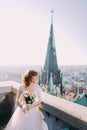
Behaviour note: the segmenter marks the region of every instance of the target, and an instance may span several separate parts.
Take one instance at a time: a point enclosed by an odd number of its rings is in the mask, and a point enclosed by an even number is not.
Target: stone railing
[[[64,99],[59,98],[43,92],[41,92],[42,98],[42,102],[40,108],[42,111],[45,117],[45,119],[48,125],[49,129],[50,130],[63,130],[64,127],[71,127],[72,130],[86,130],[87,128],[87,108],[83,106],[81,106],[72,102],[68,101]],[[16,93],[18,88],[21,84],[11,81],[8,81],[4,82],[0,82],[0,94],[4,94],[9,93],[15,94],[15,98],[16,97]],[[15,99],[16,98],[12,99],[15,100]],[[14,102],[15,104],[15,101]]]

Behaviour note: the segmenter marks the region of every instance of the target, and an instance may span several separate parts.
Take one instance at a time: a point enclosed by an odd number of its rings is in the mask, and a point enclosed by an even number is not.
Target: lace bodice
[[[25,91],[29,91],[32,92],[35,95],[35,98],[36,100],[41,102],[41,93],[40,93],[41,90],[40,90],[40,86],[36,84],[34,86],[28,87],[27,88],[24,88],[24,86],[23,85],[19,87],[19,89],[18,89],[18,95],[17,98],[20,97],[21,102],[24,103],[24,98],[23,98],[23,95]],[[20,96],[19,95],[20,95]],[[17,100],[18,100],[18,99]]]

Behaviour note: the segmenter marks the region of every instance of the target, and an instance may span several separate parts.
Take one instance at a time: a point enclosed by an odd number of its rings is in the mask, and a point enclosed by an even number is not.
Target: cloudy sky
[[[57,57],[58,65],[87,65],[87,0],[0,0],[0,65],[23,65],[21,64],[28,65],[44,65],[47,48],[50,29],[51,19],[51,14],[50,12],[52,8],[56,11],[54,11],[53,22],[54,28],[55,42]]]

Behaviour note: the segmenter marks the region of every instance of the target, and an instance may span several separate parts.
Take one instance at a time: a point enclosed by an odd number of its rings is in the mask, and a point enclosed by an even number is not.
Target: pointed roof
[[[57,59],[56,53],[55,42],[54,36],[53,25],[53,12],[52,10],[51,22],[50,33],[48,42],[48,46],[47,50],[45,63],[44,68],[44,70],[47,70],[49,74],[50,73],[52,72],[53,74],[58,72],[58,68]]]

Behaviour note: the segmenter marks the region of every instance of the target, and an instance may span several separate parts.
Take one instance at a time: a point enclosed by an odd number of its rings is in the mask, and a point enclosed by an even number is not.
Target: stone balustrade
[[[41,91],[42,100],[42,104],[41,102],[40,108],[42,111],[45,117],[45,119],[48,125],[49,129],[50,130],[63,130],[64,127],[71,127],[72,130],[87,130],[87,108],[83,106],[77,104],[58,97],[53,96],[49,94],[42,92]],[[3,82],[0,82],[0,94],[6,94],[11,93],[9,100],[11,98],[13,94],[14,94],[16,98],[16,93],[18,88],[21,84],[11,81],[7,81]],[[15,98],[12,99],[15,100]]]

